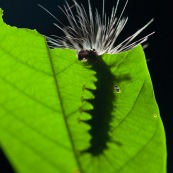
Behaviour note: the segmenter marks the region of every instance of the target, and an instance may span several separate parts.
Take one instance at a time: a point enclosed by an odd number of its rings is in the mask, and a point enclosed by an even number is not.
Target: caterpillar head
[[[95,59],[98,55],[95,49],[88,50],[80,49],[82,50],[78,51],[77,56],[78,56],[78,60],[82,61],[86,61],[90,60]]]

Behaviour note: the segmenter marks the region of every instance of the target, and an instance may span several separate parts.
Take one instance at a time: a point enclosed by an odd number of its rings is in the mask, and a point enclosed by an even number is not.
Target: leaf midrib
[[[46,39],[45,41],[46,46],[47,50],[47,54],[50,62],[50,65],[55,83],[55,85],[57,96],[59,99],[60,106],[62,113],[63,118],[65,123],[65,125],[69,138],[71,144],[72,150],[74,154],[74,156],[76,160],[76,162],[80,171],[82,172],[80,173],[84,173],[84,172],[81,165],[79,160],[77,154],[73,140],[72,135],[70,131],[70,128],[69,128],[65,113],[65,111],[63,103],[60,92],[57,79],[56,76],[56,75],[52,59],[50,51],[46,43]]]

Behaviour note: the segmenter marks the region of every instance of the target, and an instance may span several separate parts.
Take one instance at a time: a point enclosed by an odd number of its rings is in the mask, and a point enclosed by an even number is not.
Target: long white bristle
[[[65,36],[61,37],[57,36],[46,37],[49,44],[51,48],[57,48],[55,47],[75,49],[79,51],[80,49],[90,50],[95,49],[99,56],[105,53],[111,54],[115,54],[120,52],[129,50],[146,41],[148,37],[154,33],[154,32],[136,41],[132,42],[154,19],[150,20],[147,24],[132,35],[119,44],[115,46],[117,38],[122,31],[126,24],[128,19],[127,17],[122,17],[127,5],[128,1],[127,0],[119,17],[117,17],[117,11],[119,3],[119,0],[117,0],[116,6],[112,8],[111,18],[107,17],[104,6],[106,2],[103,0],[103,5],[102,14],[100,15],[97,10],[93,13],[91,5],[90,0],[88,0],[88,13],[84,8],[82,4],[78,4],[75,0],[73,0],[74,5],[70,6],[67,2],[64,8],[59,7],[65,15],[69,23],[69,26],[66,26],[49,11],[42,6],[38,5],[42,8],[47,12],[53,17],[54,17],[59,24],[54,24],[57,28],[64,32]]]

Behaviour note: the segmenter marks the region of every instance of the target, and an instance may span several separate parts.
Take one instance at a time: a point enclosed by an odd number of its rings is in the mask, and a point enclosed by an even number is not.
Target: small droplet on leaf
[[[154,118],[158,117],[157,116],[157,114],[154,114]]]

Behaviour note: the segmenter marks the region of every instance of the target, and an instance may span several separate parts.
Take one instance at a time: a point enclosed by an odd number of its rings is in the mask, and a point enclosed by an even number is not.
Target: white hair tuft
[[[121,13],[119,17],[117,17],[117,11],[119,3],[119,0],[117,0],[116,6],[112,8],[111,16],[112,17],[108,18],[105,12],[104,7],[105,4],[103,0],[103,4],[102,15],[100,15],[96,9],[94,14],[93,14],[91,5],[90,0],[88,0],[88,14],[82,4],[78,4],[75,0],[73,0],[74,4],[75,5],[71,6],[66,2],[64,8],[58,7],[63,11],[69,23],[69,26],[66,26],[49,11],[40,5],[38,5],[45,10],[58,21],[59,24],[55,23],[54,24],[57,28],[64,32],[65,36],[61,37],[53,35],[50,37],[46,37],[49,44],[52,49],[57,47],[62,48],[66,48],[75,49],[79,51],[82,50],[88,50],[88,51],[92,50],[96,51],[99,56],[105,53],[111,54],[115,54],[120,52],[129,50],[146,41],[151,34],[155,33],[153,32],[142,38],[136,41],[133,40],[154,20],[150,20],[147,24],[132,35],[119,44],[115,46],[116,41],[118,37],[127,23],[128,17],[122,17],[128,2],[127,0]],[[75,8],[76,14],[73,11]]]

